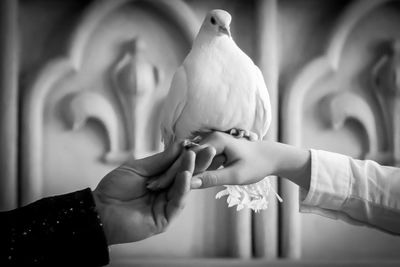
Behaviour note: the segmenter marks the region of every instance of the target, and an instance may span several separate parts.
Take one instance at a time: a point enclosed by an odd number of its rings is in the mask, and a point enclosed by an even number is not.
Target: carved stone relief
[[[159,114],[163,97],[167,92],[173,74],[190,49],[192,41],[199,30],[200,22],[184,0],[100,0],[93,1],[78,23],[72,35],[66,56],[52,60],[41,70],[23,98],[22,161],[22,203],[26,204],[45,196],[64,193],[88,187],[94,188],[101,177],[124,160],[128,154],[141,157],[161,149],[161,138],[159,134]],[[126,259],[137,255],[214,257],[221,255],[235,257],[251,255],[251,219],[248,213],[230,217],[225,204],[214,201],[215,189],[192,192],[184,212],[167,233],[142,242],[112,248],[112,257]],[[240,216],[247,220],[245,225],[239,221]],[[215,4],[201,3],[208,8]],[[228,7],[234,4],[223,2]]]
[[[44,189],[49,188],[54,181],[44,183],[44,175],[43,160],[47,161],[45,168],[52,169],[50,162],[56,161],[53,153],[60,153],[71,145],[84,143],[83,133],[92,135],[91,139],[105,138],[104,152],[97,157],[109,166],[97,164],[94,169],[104,169],[99,174],[125,160],[128,154],[140,157],[161,149],[161,141],[158,118],[161,102],[167,92],[170,80],[174,71],[187,52],[198,29],[198,21],[192,11],[181,1],[154,1],[116,0],[114,1],[95,1],[84,14],[72,37],[67,57],[52,60],[41,71],[23,99],[23,149],[24,159],[22,163],[22,195],[23,203],[28,203],[41,197]],[[89,130],[85,125],[93,122],[101,127],[103,132]],[[81,147],[83,154],[91,152],[97,145],[87,142],[87,147]],[[147,20],[146,28],[139,26]],[[56,144],[47,146],[53,139]],[[160,19],[165,22],[157,24]],[[58,135],[60,140],[56,141]]]
[[[157,91],[159,85],[162,81],[162,71],[146,59],[146,42],[138,38],[127,41],[127,49],[121,58],[116,63],[111,73],[114,90],[120,102],[126,122],[126,135],[128,138],[128,146],[127,150],[137,156],[137,152],[141,150],[140,141],[145,139],[150,136],[152,141],[151,150],[155,151],[160,149],[159,144],[160,137],[158,128],[152,127],[146,127],[148,121],[156,122],[152,126],[158,127],[158,121],[159,109],[166,92]]]
[[[376,158],[385,164],[400,166],[400,39],[397,39],[390,42],[390,51],[381,56],[373,68],[372,73],[372,82],[373,92],[378,101],[381,113],[380,112],[381,121],[380,125],[376,125],[376,127],[383,127],[385,135],[383,139],[388,140],[387,149],[375,155],[367,155],[371,158]]]
[[[284,98],[283,105],[283,141],[293,145],[329,150],[360,158],[375,160],[383,164],[398,164],[400,115],[398,85],[398,41],[399,35],[397,29],[399,14],[393,7],[394,2],[387,6],[390,1],[353,1],[343,12],[334,28],[325,53],[312,61],[303,68],[294,80]],[[312,245],[309,238],[307,247],[301,245],[301,236],[314,231],[306,224],[301,227],[301,219],[308,223],[323,222],[324,226],[330,225],[336,232],[347,231],[347,228],[321,218],[300,216],[298,212],[298,188],[287,182],[282,180],[282,190],[285,201],[283,205],[283,254],[290,258],[300,258],[305,248],[312,251]],[[387,43],[391,39],[389,52],[382,53],[378,48]],[[377,237],[382,243],[389,242],[383,234]],[[354,239],[360,238],[355,234]]]
[[[400,134],[399,130],[400,124],[400,111],[399,102],[400,98],[399,67],[400,40],[394,40],[389,43],[389,51],[380,56],[377,61],[373,66],[371,73],[371,88],[372,94],[378,104],[378,112],[374,112],[375,101],[367,101],[362,95],[352,92],[342,92],[328,96],[322,108],[327,110],[327,115],[326,120],[330,122],[333,128],[337,130],[344,127],[344,123],[348,120],[355,120],[365,129],[368,139],[368,151],[365,153],[364,158],[374,160],[386,165],[395,165],[399,166],[400,146]],[[386,144],[381,145],[379,138],[385,141]]]
[[[138,37],[127,40],[124,42],[119,56],[111,66],[109,71],[110,81],[110,90],[115,94],[117,101],[112,101],[111,98],[106,98],[101,92],[93,90],[91,92],[83,91],[74,94],[73,97],[67,96],[69,101],[66,111],[66,118],[73,130],[78,130],[83,127],[88,119],[95,119],[102,123],[106,131],[109,143],[108,151],[103,156],[104,161],[112,164],[124,162],[131,153],[135,158],[144,153],[149,153],[160,150],[158,123],[159,109],[166,91],[157,91],[157,87],[160,82],[161,71],[146,59],[146,42]],[[151,142],[151,150],[146,151],[142,144],[144,139]],[[122,125],[122,133],[118,132],[120,131],[119,123]],[[147,122],[153,122],[151,125]],[[121,140],[121,135],[124,140]]]
[[[169,88],[170,82],[175,71],[188,52],[200,25],[192,10],[183,1],[157,0],[137,1],[133,0],[93,1],[78,23],[72,36],[67,55],[51,60],[38,74],[23,99],[22,130],[22,151],[23,155],[21,173],[22,203],[26,204],[45,196],[69,192],[87,187],[94,188],[102,177],[110,170],[125,160],[129,153],[139,158],[162,149],[159,127],[159,115],[162,102]],[[171,228],[168,233],[144,242],[126,245],[113,248],[111,256],[122,260],[139,255],[162,255],[175,256],[192,255],[201,251],[217,254],[214,247],[206,248],[206,237],[216,238],[225,231],[211,230],[199,225],[223,223],[217,221],[225,214],[216,211],[220,206],[207,204],[215,202],[212,191],[207,192],[194,192],[188,201],[188,205],[196,206],[187,209]],[[206,213],[220,215],[207,217]],[[220,245],[220,252],[225,248]]]

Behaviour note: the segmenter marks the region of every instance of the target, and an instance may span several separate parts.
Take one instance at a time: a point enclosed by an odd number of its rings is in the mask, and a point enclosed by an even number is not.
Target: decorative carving
[[[160,79],[159,71],[155,66],[149,63],[145,55],[145,50],[146,46],[143,40],[137,38],[133,38],[127,41],[123,47],[122,56],[116,60],[116,64],[112,66],[111,73],[112,88],[118,100],[117,106],[113,101],[98,92],[92,92],[84,91],[77,93],[70,99],[67,111],[67,118],[73,130],[77,130],[83,126],[88,119],[92,118],[97,120],[104,125],[109,141],[110,146],[103,159],[109,163],[120,163],[126,160],[129,155],[137,155],[136,151],[138,139],[142,136],[138,133],[143,130],[140,128],[147,123],[147,116],[141,113],[139,109],[140,105],[147,103],[146,98],[156,102],[159,97],[155,91]],[[124,134],[120,134],[118,126],[119,121],[125,129]],[[122,146],[121,143],[120,136],[125,137],[127,146]],[[118,116],[119,105],[122,116]]]
[[[322,107],[326,109],[325,115],[327,120],[334,129],[337,130],[343,127],[344,123],[348,120],[354,120],[360,123],[364,128],[367,134],[369,147],[367,157],[376,159],[379,158],[378,145],[379,145],[376,128],[377,127],[374,114],[370,104],[363,98],[359,95],[353,92],[346,91],[339,93],[334,93],[329,95],[324,99]]]
[[[119,143],[118,117],[114,107],[108,99],[98,92],[86,91],[81,91],[83,92],[76,93],[71,96],[68,96],[68,107],[65,113],[66,120],[72,129],[76,131],[83,127],[89,119],[94,119],[100,122],[104,126],[109,143],[109,149],[104,157],[107,162],[110,157],[116,162],[120,162],[126,159],[124,157],[116,158],[120,151],[119,147],[121,147]]]
[[[28,90],[24,90],[22,110],[22,139],[21,153],[24,157],[21,162],[21,186],[22,190],[21,203],[26,204],[43,197],[43,161],[44,111],[49,95],[57,90],[63,82],[74,80],[82,71],[85,65],[85,58],[87,50],[98,27],[113,13],[125,5],[140,1],[134,0],[99,0],[92,3],[82,17],[73,33],[68,52],[66,56],[52,60],[39,72],[36,79]],[[116,108],[110,93],[102,91],[95,91],[79,92],[75,84],[67,93],[75,92],[67,102],[67,119],[76,129],[83,125],[87,119],[93,118],[103,123],[109,142],[109,150],[104,157],[107,162],[121,161],[124,156],[123,151],[130,151],[127,147],[122,145],[121,130],[120,110]],[[151,7],[155,12],[159,12],[172,23],[179,26],[178,30],[188,44],[193,40],[198,30],[199,23],[193,11],[182,1],[156,0],[158,1],[149,0],[144,2]],[[133,90],[146,91],[149,87],[155,88],[150,80],[150,74],[146,74],[145,80],[139,82],[140,86]],[[158,112],[159,100],[153,99],[152,113]],[[154,85],[160,80],[159,75],[152,72]],[[141,71],[143,64],[136,62],[136,68]],[[150,118],[154,118],[154,114],[147,114]],[[122,86],[121,90],[126,90],[127,86]]]
[[[147,60],[145,53],[146,45],[144,40],[137,38],[133,38],[126,43],[121,59],[120,57],[111,71],[112,83],[114,87],[115,93],[120,102],[122,108],[122,112],[124,116],[124,124],[126,128],[127,146],[127,150],[136,155],[135,150],[137,149],[137,145],[140,128],[139,126],[144,124],[145,116],[139,112],[139,105],[143,104],[146,98],[152,98],[155,102],[158,95],[154,92],[160,81],[160,73],[158,69]]]
[[[382,156],[384,163],[400,166],[400,40],[393,40],[390,44],[390,52],[382,56],[375,65],[373,69],[372,82],[374,95],[375,95],[379,103],[387,140],[389,141],[387,151]]]
[[[400,40],[394,40],[390,42],[390,51],[379,58],[372,70],[372,80],[373,94],[376,98],[379,105],[380,114],[375,115],[372,109],[373,103],[369,103],[359,95],[351,92],[333,94],[327,97],[324,107],[328,109],[326,114],[330,114],[326,117],[334,129],[340,129],[346,120],[352,119],[358,121],[366,130],[369,142],[369,152],[365,154],[365,158],[374,160],[386,165],[400,165]],[[377,128],[383,128],[384,137],[383,139],[389,141],[385,150],[379,149],[378,135]],[[376,117],[381,118],[381,120],[375,120]]]
[[[337,73],[346,43],[349,37],[358,23],[374,10],[391,1],[389,0],[361,0],[354,1],[347,7],[339,18],[325,52],[320,56],[309,63],[301,70],[284,96],[282,106],[282,130],[283,142],[297,146],[302,146],[302,128],[304,117],[303,108],[305,104],[306,97],[313,86],[323,78],[331,77]],[[298,212],[299,206],[298,201],[299,197],[298,192],[298,187],[287,181],[281,180],[281,187],[282,196],[285,200],[282,210],[283,225],[282,230],[282,254],[288,258],[297,259],[301,257],[301,239],[300,216]],[[355,100],[359,103],[357,108],[348,107],[351,104],[346,104],[346,111],[336,114],[337,118],[333,118],[332,122],[344,121],[346,116],[355,118],[364,125],[371,143],[372,139],[376,138],[376,123],[373,127],[373,120],[371,114],[366,114],[358,115],[363,110],[369,110],[366,103]],[[380,157],[380,152],[375,152],[376,148],[370,145],[368,156],[375,157]],[[337,101],[343,96],[338,95],[339,99],[331,98],[331,105],[337,105]],[[375,129],[371,131],[371,127]],[[398,110],[396,113],[400,114]]]

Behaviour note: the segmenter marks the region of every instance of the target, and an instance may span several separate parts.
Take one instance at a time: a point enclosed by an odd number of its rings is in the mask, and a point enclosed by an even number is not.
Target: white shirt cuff
[[[348,157],[340,154],[319,150],[315,150],[311,149],[311,173],[310,188],[308,192],[304,190],[301,191],[301,211],[305,211],[310,210],[305,206],[314,207],[312,206],[336,211],[340,210],[344,203],[347,199],[351,188],[351,179],[349,173],[349,161]]]

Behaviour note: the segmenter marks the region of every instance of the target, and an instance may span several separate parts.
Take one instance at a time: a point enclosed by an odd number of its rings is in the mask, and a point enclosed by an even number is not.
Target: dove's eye
[[[214,17],[210,17],[212,18],[210,20],[211,24],[215,25],[216,23],[216,21]]]

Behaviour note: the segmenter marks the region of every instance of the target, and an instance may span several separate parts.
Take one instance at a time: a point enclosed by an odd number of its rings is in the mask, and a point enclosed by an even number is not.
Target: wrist
[[[273,143],[274,147],[273,151],[275,160],[274,169],[274,174],[278,176],[286,178],[306,190],[309,190],[311,171],[311,154],[309,150],[304,149],[280,143]]]
[[[100,219],[106,238],[108,245],[114,244],[112,242],[112,237],[109,230],[108,223],[106,219],[106,204],[101,200],[102,198],[100,193],[95,190],[92,193],[93,197],[96,207],[96,211]]]

